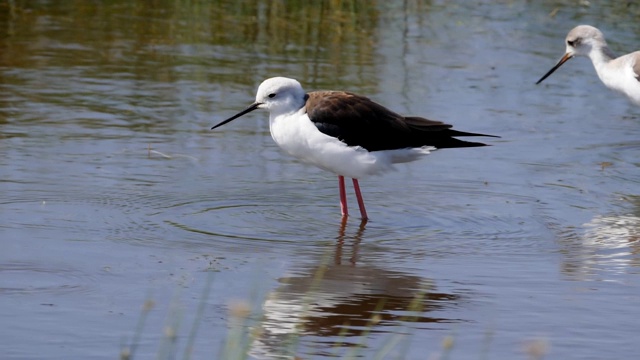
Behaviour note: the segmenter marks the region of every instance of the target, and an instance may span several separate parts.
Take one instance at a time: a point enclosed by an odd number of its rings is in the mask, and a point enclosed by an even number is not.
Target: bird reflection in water
[[[269,295],[263,306],[263,317],[255,333],[261,334],[254,339],[251,348],[252,355],[272,357],[290,357],[294,355],[316,355],[337,352],[345,348],[362,345],[366,334],[406,334],[413,323],[422,328],[439,328],[437,323],[450,323],[462,320],[440,317],[435,314],[440,310],[456,306],[461,300],[461,295],[439,292],[432,280],[395,270],[389,270],[379,266],[390,262],[375,261],[376,257],[385,256],[374,249],[363,256],[369,261],[360,263],[361,245],[365,232],[366,221],[361,222],[354,235],[347,235],[346,217],[340,225],[334,249],[314,266],[308,266],[295,270],[293,275],[279,279],[281,285]]]
[[[640,209],[639,205],[635,213],[597,215],[577,229],[570,229],[561,233],[559,240],[562,246],[564,255],[562,270],[565,275],[581,280],[597,277],[611,281],[615,281],[622,274],[636,271],[640,266]]]

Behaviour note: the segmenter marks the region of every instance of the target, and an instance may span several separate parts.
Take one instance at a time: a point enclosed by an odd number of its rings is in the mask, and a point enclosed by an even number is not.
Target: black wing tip
[[[497,138],[501,138],[501,136],[485,134],[472,134],[470,135],[465,135],[468,136],[475,136],[488,137]],[[460,135],[455,135],[458,136]]]
[[[461,143],[459,143],[454,146],[454,148],[463,147],[478,147],[491,146],[491,145],[483,143],[477,142],[468,142],[464,141]]]
[[[477,136],[484,137],[501,138],[500,136],[487,134],[477,133],[466,132],[455,130],[449,130],[450,132],[450,136],[455,137],[468,137]]]
[[[450,134],[450,137],[446,140],[444,139],[433,145],[437,148],[459,148],[474,147],[493,146],[490,144],[486,144],[481,142],[477,142],[462,140],[456,137],[462,137],[479,136],[495,138],[501,138],[500,136],[494,135],[475,133],[461,132],[453,130],[456,134]]]

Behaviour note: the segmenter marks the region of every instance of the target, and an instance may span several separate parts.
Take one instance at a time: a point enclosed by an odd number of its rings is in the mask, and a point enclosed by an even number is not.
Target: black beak
[[[566,53],[551,70],[550,70],[541,78],[536,83],[536,85],[540,83],[548,77],[567,61],[573,57],[573,55],[569,53]]]
[[[212,127],[211,130],[212,130],[225,124],[230,122],[235,119],[241,116],[259,108],[259,106],[263,104],[262,103],[256,102],[252,104],[249,107],[237,114],[229,118]]]

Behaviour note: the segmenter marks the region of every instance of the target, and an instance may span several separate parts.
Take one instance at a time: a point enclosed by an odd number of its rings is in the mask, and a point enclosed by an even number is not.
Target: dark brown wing
[[[457,140],[454,136],[492,136],[481,134],[462,132],[451,129],[451,125],[418,117],[404,117],[376,103],[365,97],[351,93],[338,91],[318,91],[309,93],[305,108],[310,119],[320,131],[327,135],[335,137],[351,146],[360,146],[370,151],[376,151],[428,146],[443,148],[483,146],[486,144]]]

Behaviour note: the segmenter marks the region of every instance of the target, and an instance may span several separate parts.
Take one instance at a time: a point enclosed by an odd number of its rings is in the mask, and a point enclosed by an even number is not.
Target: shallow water
[[[616,53],[635,50],[640,10],[636,5],[568,5],[561,1],[462,3],[417,1],[394,5],[355,1],[317,5],[293,2],[269,4],[251,1],[183,2],[119,2],[104,4],[13,1],[0,5],[0,163],[2,194],[0,201],[0,288],[1,346],[7,359],[117,358],[122,347],[135,342],[133,359],[184,357],[187,348],[194,358],[230,358],[232,340],[250,333],[245,352],[252,358],[328,358],[353,354],[360,358],[430,358],[450,351],[450,359],[525,358],[541,353],[560,359],[633,358],[640,348],[637,342],[640,290],[640,162],[640,110],[602,86],[587,59],[572,59],[541,85],[533,85],[562,55],[565,32],[580,22],[600,26]],[[302,164],[280,152],[268,134],[267,114],[256,112],[212,132],[210,126],[251,104],[259,81],[280,74],[299,79],[307,89],[343,89],[363,94],[401,113],[421,115],[454,124],[457,129],[500,135],[489,147],[439,151],[383,177],[360,180],[371,221],[362,225],[356,215],[343,224],[339,216],[336,176]],[[143,305],[149,298],[155,304],[145,317]],[[353,195],[349,194],[352,214],[358,214]],[[197,318],[199,327],[193,336],[190,329]],[[442,342],[455,341],[449,350]]]

